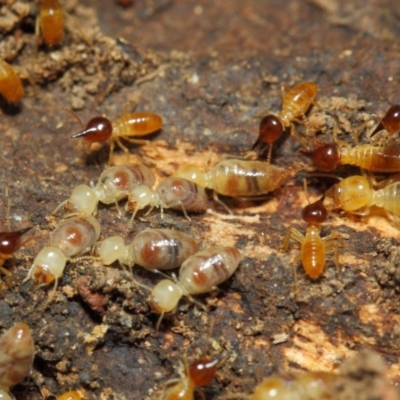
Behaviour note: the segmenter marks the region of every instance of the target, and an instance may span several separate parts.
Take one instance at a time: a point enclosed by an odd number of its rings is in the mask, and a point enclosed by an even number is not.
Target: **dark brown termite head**
[[[284,131],[284,127],[282,122],[279,117],[271,114],[270,115],[264,116],[260,122],[259,129],[259,136],[252,149],[261,142],[266,143],[270,145],[272,144],[281,137]]]
[[[372,131],[371,137],[380,131],[384,129],[391,135],[392,135],[399,131],[400,129],[400,105],[392,105],[383,117],[378,125],[373,132]]]
[[[10,232],[0,232],[0,254],[5,255],[10,255],[19,249],[22,245],[22,236],[33,227],[28,227],[18,231]]]
[[[322,223],[327,219],[328,213],[326,208],[323,203],[325,198],[324,194],[320,199],[315,202],[304,207],[302,211],[302,217],[304,221],[311,225],[318,225]]]
[[[314,151],[310,152],[300,150],[301,154],[305,155],[311,159],[315,167],[322,171],[327,172],[333,171],[337,166],[340,162],[340,153],[338,147],[334,144],[325,144],[315,149]]]
[[[215,375],[217,371],[218,366],[221,361],[219,358],[214,359],[206,358],[202,358],[192,363],[189,368],[189,376],[196,386],[206,386],[210,384]]]
[[[81,137],[88,142],[92,143],[99,142],[103,142],[107,140],[111,137],[112,133],[112,124],[107,118],[99,116],[91,119],[86,126],[85,129],[72,136],[72,138],[79,138]]]

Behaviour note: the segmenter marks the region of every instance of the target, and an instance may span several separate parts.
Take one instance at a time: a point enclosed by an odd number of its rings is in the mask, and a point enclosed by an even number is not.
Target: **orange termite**
[[[293,238],[301,244],[301,253],[296,257],[294,267],[294,279],[295,289],[297,293],[297,277],[296,264],[300,259],[308,276],[313,279],[319,278],[324,271],[326,258],[326,251],[334,250],[334,261],[338,272],[339,264],[338,241],[342,241],[340,237],[334,234],[323,238],[320,237],[321,228],[321,224],[327,219],[328,213],[323,203],[326,196],[322,196],[319,200],[303,208],[302,213],[303,220],[308,224],[305,236],[301,234],[298,230],[292,227],[289,229],[282,242],[282,247],[285,252],[288,248],[290,239]]]
[[[124,152],[129,153],[129,149],[120,141],[123,139],[131,143],[138,144],[145,144],[150,143],[148,140],[134,139],[134,137],[141,137],[157,131],[161,129],[163,124],[163,120],[159,115],[145,112],[136,112],[122,115],[118,120],[112,123],[105,117],[96,117],[91,119],[83,130],[72,136],[72,138],[82,138],[90,144],[98,142],[110,141],[110,160],[116,143]],[[83,127],[82,121],[75,114],[71,114],[76,117]]]
[[[81,392],[82,391],[76,390],[72,391],[69,391],[59,396],[58,396],[56,400],[83,400],[84,398],[84,397]]]
[[[36,25],[36,34],[38,38],[40,33],[41,33],[44,40],[47,45],[51,47],[58,46],[60,45],[63,39],[64,29],[64,14],[62,6],[58,0],[40,0],[40,9],[39,14],[37,18]]]
[[[383,117],[375,129],[370,136],[371,137],[382,130],[386,130],[391,136],[400,130],[400,105],[392,105]]]
[[[5,100],[10,103],[16,103],[20,101],[24,95],[24,91],[21,79],[19,77],[15,71],[13,67],[3,60],[0,59],[0,93]]]

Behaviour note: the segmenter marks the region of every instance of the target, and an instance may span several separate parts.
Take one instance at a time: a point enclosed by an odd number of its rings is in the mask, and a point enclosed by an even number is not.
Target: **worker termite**
[[[194,182],[178,177],[170,177],[165,179],[153,190],[146,185],[140,185],[135,188],[129,193],[128,200],[126,204],[126,211],[133,212],[131,219],[132,222],[137,212],[146,207],[151,206],[147,214],[151,212],[154,207],[159,207],[162,219],[164,208],[181,209],[187,219],[191,220],[186,211],[195,212],[205,212],[207,205],[207,196],[203,188],[198,185]]]
[[[192,295],[206,293],[210,291],[233,275],[237,268],[242,258],[241,253],[235,247],[214,246],[201,251],[191,256],[184,261],[180,269],[178,278],[175,282],[168,279],[161,280],[151,291],[150,299],[149,303],[152,310],[160,315],[156,328],[158,329],[162,319],[165,314],[174,312],[181,298],[186,297],[193,301]]]
[[[300,152],[310,158],[315,166],[320,170],[327,172],[333,171],[339,165],[350,164],[372,172],[386,172],[388,173],[400,171],[400,146],[376,146],[368,144],[364,144],[353,147],[347,145],[323,144],[311,152],[303,151]]]
[[[186,358],[184,362],[184,373],[181,373],[181,377],[176,385],[175,385],[163,396],[163,400],[176,400],[180,399],[185,400],[194,400],[194,393],[197,388],[210,385],[216,374],[218,368],[225,359],[225,356],[219,357],[212,357],[204,356],[194,361],[189,365]]]
[[[9,103],[16,103],[20,101],[24,95],[24,91],[22,83],[14,68],[6,62],[0,58],[0,93],[5,100]]]
[[[36,20],[36,36],[39,37],[41,33],[44,40],[46,44],[50,47],[59,46],[62,41],[64,33],[64,14],[62,6],[58,0],[40,0],[40,7],[38,16]]]
[[[268,193],[282,186],[284,182],[302,168],[301,164],[291,167],[285,168],[277,166],[261,161],[248,161],[231,159],[222,161],[218,163],[210,170],[206,173],[202,172],[198,166],[194,165],[188,165],[180,167],[173,175],[184,178],[194,182],[204,188],[208,188],[213,190],[213,196],[214,200],[224,207],[229,213],[233,212],[218,198],[218,194],[233,197],[243,197],[260,196]]]
[[[31,370],[34,356],[34,343],[31,334],[30,328],[24,323],[15,323],[12,327],[5,332],[0,338],[0,399],[10,400],[14,398],[9,392],[9,388],[23,381],[27,377]]]
[[[6,269],[3,266],[6,260],[12,257],[13,253],[23,246],[27,241],[22,241],[23,235],[33,228],[29,227],[18,231],[4,232],[0,232],[0,271],[9,276],[12,274]]]
[[[148,270],[170,270],[178,267],[190,256],[194,254],[198,251],[198,245],[196,240],[190,236],[182,232],[168,229],[152,229],[148,228],[138,233],[130,244],[125,245],[123,238],[119,236],[113,236],[97,243],[95,247],[95,251],[105,265],[109,265],[118,260],[122,265],[126,265],[130,267],[137,264]]]
[[[153,172],[147,167],[143,165],[125,164],[127,165],[120,165],[108,168],[101,174],[95,187],[90,187],[86,185],[78,185],[73,191],[70,198],[59,205],[51,212],[54,213],[61,207],[66,206],[70,208],[73,214],[89,215],[97,212],[98,201],[107,204],[116,203],[124,198],[137,186],[142,184],[149,187],[153,186],[155,179]]]
[[[323,203],[325,196],[322,196],[319,200],[303,208],[302,213],[302,218],[308,224],[305,237],[296,229],[292,227],[288,230],[283,240],[282,245],[283,250],[287,251],[291,237],[301,244],[301,251],[294,261],[294,278],[295,292],[297,293],[298,289],[297,280],[297,263],[300,259],[308,277],[314,279],[320,277],[324,270],[326,258],[326,251],[334,250],[334,261],[338,273],[339,269],[339,258],[338,245],[341,241],[340,236],[333,234],[324,238],[320,238],[321,224],[327,219],[328,213]]]
[[[340,375],[327,372],[304,372],[298,373],[275,374],[268,377],[256,387],[252,395],[245,399],[252,400],[276,400],[299,399],[305,400],[318,399],[329,399],[333,390],[334,385],[338,382]],[[236,396],[238,398],[243,396]]]
[[[58,279],[62,277],[66,265],[68,261],[72,262],[80,260],[79,257],[89,250],[97,241],[100,235],[100,226],[97,220],[92,216],[83,216],[68,219],[60,223],[53,232],[50,246],[45,246],[36,256],[24,282],[32,278],[40,284],[51,284],[54,280],[54,291],[58,283]]]
[[[82,138],[90,145],[97,142],[100,143],[110,140],[110,146],[109,161],[110,160],[116,143],[124,152],[129,153],[128,148],[122,143],[121,139],[136,144],[150,144],[150,141],[141,139],[134,139],[134,137],[141,137],[157,131],[161,129],[163,124],[163,120],[159,115],[143,112],[136,112],[122,115],[118,120],[112,123],[105,117],[96,117],[91,119],[85,127],[83,123],[77,115],[73,114],[78,120],[83,128],[83,130],[73,135],[72,138]]]
[[[340,208],[348,212],[360,215],[368,215],[371,206],[376,206],[384,209],[388,217],[392,220],[398,222],[400,221],[400,181],[393,181],[393,178],[388,180],[380,189],[374,190],[370,179],[363,176],[351,176],[341,180],[326,191],[326,207],[329,209],[335,209]]]
[[[400,130],[400,105],[392,105],[383,117],[375,129],[370,136],[371,137],[382,130],[386,130],[389,135],[393,135]]]

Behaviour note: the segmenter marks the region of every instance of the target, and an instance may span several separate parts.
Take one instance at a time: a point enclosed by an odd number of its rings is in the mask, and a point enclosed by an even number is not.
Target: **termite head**
[[[0,232],[0,256],[7,256],[12,255],[16,251],[22,246],[22,236],[33,227],[28,227],[18,231],[10,232]]]
[[[206,386],[210,384],[215,375],[217,371],[218,366],[222,360],[219,358],[212,359],[208,357],[206,357],[195,361],[189,366],[189,375],[190,379],[194,382],[196,386]]]
[[[153,289],[151,293],[149,302],[151,309],[155,312],[159,314],[163,314],[173,312],[176,308],[180,299],[181,299],[183,294],[182,289],[180,285],[168,279],[164,279],[159,282]]]
[[[370,136],[371,137],[377,133],[378,132],[384,129],[391,135],[392,135],[400,130],[400,105],[392,105],[383,117],[382,119]]]
[[[302,217],[304,221],[311,225],[319,225],[327,219],[328,213],[323,203],[325,198],[325,195],[315,202],[304,207],[302,211]]]
[[[327,172],[333,171],[336,168],[340,161],[340,152],[338,148],[335,144],[325,144],[310,152],[300,150],[302,154],[310,158],[315,166],[320,170]]]
[[[33,277],[40,284],[48,284],[56,280],[61,277],[65,268],[67,261],[66,257],[61,250],[55,247],[50,246],[46,246],[39,252],[35,258],[32,266],[26,279]]]
[[[73,211],[79,214],[88,215],[95,213],[97,209],[98,202],[98,198],[95,190],[87,185],[81,184],[74,189],[68,202],[72,207]]]
[[[84,130],[81,131],[72,136],[72,138],[78,138],[82,137],[85,140],[90,143],[103,142],[107,140],[111,137],[112,133],[112,124],[107,118],[99,116],[91,119],[87,124]]]
[[[153,194],[154,194],[153,190],[146,185],[140,185],[135,188],[129,193],[128,200],[126,204],[126,211],[136,211],[144,208],[151,204],[153,198]]]
[[[284,131],[284,127],[282,122],[280,118],[274,115],[270,114],[271,115],[264,116],[260,122],[259,129],[259,135],[257,141],[253,144],[252,150],[261,142],[266,143],[270,145],[272,144],[281,137]]]
[[[197,165],[189,164],[181,166],[176,172],[175,170],[174,176],[186,179],[192,182],[194,182],[201,187],[204,188],[208,186],[207,182],[207,178],[206,174],[202,171],[200,169]]]

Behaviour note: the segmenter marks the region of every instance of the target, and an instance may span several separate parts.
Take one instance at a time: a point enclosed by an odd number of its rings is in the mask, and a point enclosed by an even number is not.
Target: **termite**
[[[190,256],[194,254],[198,251],[198,245],[196,240],[185,233],[169,229],[156,229],[148,228],[138,233],[130,244],[125,245],[124,240],[121,236],[113,236],[97,243],[95,247],[95,251],[104,265],[109,265],[118,260],[123,265],[131,267],[136,264],[148,270],[170,270],[178,267]]]
[[[97,220],[92,216],[83,216],[67,219],[58,225],[52,234],[51,245],[43,248],[36,256],[24,282],[32,278],[40,284],[49,284],[54,282],[54,291],[57,287],[58,279],[62,277],[67,262],[72,262],[76,261],[96,243],[100,234],[100,226]]]
[[[295,373],[275,374],[270,376],[260,383],[255,389],[253,393],[250,397],[245,397],[249,400],[276,400],[299,399],[305,400],[318,399],[330,399],[334,386],[338,381],[340,376],[336,374],[327,372],[304,372],[300,373]]]
[[[0,399],[10,400],[14,398],[9,391],[9,388],[23,381],[29,374],[32,367],[34,355],[34,344],[29,326],[24,323],[19,322],[14,324],[11,328],[4,332],[0,339]]]
[[[372,172],[384,172],[388,173],[400,171],[400,146],[376,146],[368,144],[364,144],[352,147],[346,145],[328,144],[323,144],[311,152],[303,151],[300,152],[311,159],[315,167],[322,171],[329,172],[333,171],[338,165],[350,164]]]
[[[398,222],[400,217],[400,181],[393,181],[393,179],[389,179],[386,185],[385,182],[380,189],[374,190],[371,180],[364,176],[351,176],[341,180],[326,191],[326,205],[328,209],[335,209],[340,208],[347,212],[362,215],[368,215],[371,206],[376,206],[384,209],[388,217],[392,220]]]
[[[73,114],[78,120],[83,128],[83,130],[73,135],[72,138],[83,138],[89,145],[93,143],[101,143],[109,140],[110,144],[110,154],[109,158],[110,162],[116,143],[125,153],[129,153],[128,148],[122,143],[121,139],[136,144],[148,144],[152,142],[141,139],[136,139],[133,137],[141,137],[157,131],[161,129],[163,124],[163,120],[159,115],[143,112],[136,112],[122,115],[118,120],[112,123],[107,118],[99,116],[91,119],[85,127],[83,123],[77,115]]]
[[[319,200],[303,208],[302,213],[302,218],[307,224],[305,237],[296,229],[292,227],[288,230],[283,240],[282,245],[283,250],[287,251],[291,237],[301,244],[301,251],[294,261],[294,280],[295,292],[297,293],[298,289],[297,280],[297,263],[300,259],[307,275],[312,279],[318,279],[324,271],[326,259],[326,252],[332,250],[334,253],[334,262],[338,273],[339,270],[339,260],[338,243],[342,239],[338,236],[334,234],[323,238],[320,237],[321,228],[321,224],[327,219],[328,213],[323,203],[325,196],[322,196]]]
[[[33,228],[29,227],[17,231],[5,232],[0,232],[0,271],[1,271],[8,276],[11,276],[11,274],[8,270],[3,267],[5,261],[12,257],[14,252],[15,252],[24,245],[28,241],[22,241],[23,235]]]
[[[39,37],[41,32],[41,34],[46,44],[50,47],[54,47],[60,45],[63,39],[64,29],[64,14],[62,6],[58,0],[40,0],[40,7],[38,16],[36,20],[36,36]]]
[[[100,176],[98,181],[95,187],[91,187],[83,184],[76,187],[73,191],[69,199],[63,202],[52,211],[53,214],[61,207],[66,206],[70,208],[73,214],[84,215],[88,215],[95,214],[97,210],[98,202],[105,204],[117,203],[121,200],[127,197],[130,192],[137,186],[142,184],[149,187],[153,186],[155,179],[153,172],[147,167],[143,165],[126,164],[111,167],[106,169]]]
[[[177,384],[170,389],[163,398],[163,400],[194,400],[194,394],[197,388],[210,385],[216,374],[218,368],[225,359],[227,357],[205,357],[199,358],[191,363],[189,364],[186,359],[184,363],[185,370]]]
[[[203,188],[208,188],[213,190],[213,196],[214,200],[224,207],[232,215],[232,211],[218,198],[218,194],[233,197],[251,197],[264,195],[280,187],[289,178],[294,176],[296,172],[301,169],[301,165],[285,168],[281,167],[261,161],[248,161],[231,159],[219,162],[210,170],[206,173],[202,172],[198,166],[194,165],[187,165],[179,168],[174,175],[187,179],[196,183]]]
[[[198,252],[184,261],[180,269],[178,278],[175,282],[168,279],[162,280],[152,289],[149,302],[152,310],[160,315],[156,328],[158,329],[162,319],[165,314],[174,312],[179,302],[182,297],[187,297],[193,302],[192,295],[206,293],[210,291],[231,277],[236,270],[242,258],[241,253],[235,247],[214,246]]]
[[[129,193],[126,205],[126,211],[133,212],[131,219],[132,222],[137,212],[145,207],[150,206],[148,213],[146,215],[150,213],[154,207],[160,207],[161,219],[163,219],[163,212],[165,208],[177,209],[181,209],[187,219],[191,220],[186,211],[195,212],[205,212],[207,205],[207,196],[203,188],[198,185],[194,182],[178,177],[169,177],[160,182],[155,191],[146,185],[140,185],[135,188]]]
[[[74,391],[69,391],[59,396],[58,396],[56,400],[83,400],[84,398],[84,397],[81,392],[82,391],[76,390],[72,390]]]
[[[0,58],[0,93],[5,100],[9,103],[17,103],[21,100],[24,95],[24,91],[21,79],[19,77],[12,66]]]
[[[375,129],[370,136],[371,137],[382,130],[386,130],[389,135],[393,135],[400,130],[400,105],[392,105],[383,117]]]

